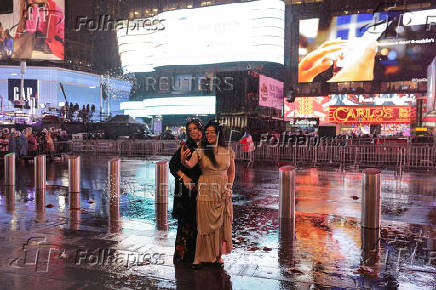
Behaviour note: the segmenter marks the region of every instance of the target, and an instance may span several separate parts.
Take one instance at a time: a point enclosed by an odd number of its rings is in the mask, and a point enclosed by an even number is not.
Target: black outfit
[[[196,239],[197,235],[196,212],[196,203],[197,191],[188,189],[183,185],[183,181],[179,181],[179,177],[176,172],[180,170],[187,176],[192,179],[193,183],[197,184],[202,171],[198,165],[191,169],[183,166],[180,159],[181,149],[179,148],[170,160],[169,165],[170,171],[175,178],[174,204],[173,205],[172,217],[178,220],[178,226],[175,244],[174,263],[179,262],[192,263],[195,257]],[[198,147],[195,141],[191,140],[185,143],[192,153]]]

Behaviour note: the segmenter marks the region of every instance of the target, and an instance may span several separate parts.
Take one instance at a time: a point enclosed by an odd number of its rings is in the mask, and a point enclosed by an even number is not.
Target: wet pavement
[[[1,187],[0,214],[0,289],[205,289],[316,289],[331,288],[436,289],[436,238],[435,233],[436,211],[436,172],[408,173],[382,172],[382,226],[380,231],[362,230],[360,226],[361,191],[362,173],[356,170],[320,169],[297,169],[296,188],[297,195],[295,224],[278,220],[279,183],[278,166],[258,164],[253,168],[245,168],[245,164],[238,164],[234,192],[234,252],[224,257],[225,265],[223,270],[207,265],[196,272],[183,265],[175,267],[172,262],[177,222],[171,218],[172,192],[171,187],[168,205],[154,205],[155,159],[141,160],[123,158],[121,162],[121,195],[117,198],[108,198],[107,163],[109,157],[82,156],[82,189],[80,194],[68,194],[68,166],[66,160],[47,163],[47,187],[44,201],[40,200],[34,190],[33,164],[17,163],[17,184],[15,188]]]

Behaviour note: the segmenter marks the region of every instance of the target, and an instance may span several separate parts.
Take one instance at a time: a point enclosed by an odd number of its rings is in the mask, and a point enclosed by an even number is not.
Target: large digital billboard
[[[396,106],[390,105],[392,106],[329,106],[329,122],[334,123],[351,124],[360,123],[371,124],[394,123],[410,123],[412,120],[412,106]]]
[[[426,69],[436,55],[436,9],[409,12],[405,11],[393,11],[368,14],[358,14],[335,16],[324,14],[317,18],[300,20],[299,27],[299,56],[298,79],[299,83],[308,82],[316,82],[383,81],[410,81],[414,79],[426,77]]]
[[[373,107],[382,106],[398,106],[411,107],[416,104],[416,99],[422,97],[422,95],[416,94],[332,94],[332,95],[320,97],[296,97],[295,102],[289,103],[285,98],[284,109],[285,120],[291,120],[295,118],[319,118],[322,126],[324,123],[329,122],[329,108],[332,106],[357,106]]]
[[[122,64],[126,71],[133,72],[146,72],[153,71],[156,67],[182,65],[198,65],[235,62],[269,62],[283,64],[284,60],[284,15],[285,3],[280,0],[261,0],[251,2],[220,5],[191,9],[182,9],[160,13],[151,19],[139,19],[131,21],[125,25],[119,25],[117,32],[119,51]]]
[[[3,9],[0,15],[0,59],[39,60],[64,60],[64,52],[65,0],[14,0],[10,2],[9,9]]]

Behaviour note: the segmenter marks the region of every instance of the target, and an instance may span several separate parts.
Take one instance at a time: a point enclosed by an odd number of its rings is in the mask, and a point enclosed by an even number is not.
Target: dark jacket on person
[[[12,153],[17,153],[17,138],[11,134],[9,138],[9,152]]]
[[[192,169],[184,167],[181,163],[180,153],[182,152],[180,147],[175,153],[171,159],[169,163],[170,172],[175,178],[174,202],[173,207],[172,216],[177,219],[192,223],[196,223],[196,203],[197,191],[195,190],[190,191],[183,185],[183,181],[179,181],[179,176],[177,175],[177,171],[180,170],[186,175],[191,178],[193,183],[198,184],[198,180],[201,174],[201,170],[198,164]],[[193,153],[198,146],[195,141],[189,139],[186,145]],[[188,160],[191,158],[189,156]]]

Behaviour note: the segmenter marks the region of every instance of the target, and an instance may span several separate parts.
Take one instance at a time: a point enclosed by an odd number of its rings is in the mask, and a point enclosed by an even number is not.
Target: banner
[[[411,123],[413,117],[412,106],[329,106],[329,122],[345,124],[354,124],[358,123],[365,124],[375,124],[398,123]]]
[[[0,13],[0,60],[8,59],[31,60],[64,60],[65,0],[13,0],[13,5],[7,10],[5,9],[1,11],[11,13]]]
[[[277,109],[282,110],[284,98],[283,97],[283,89],[284,87],[283,82],[281,82],[272,78],[261,75],[259,75],[259,106],[269,107]]]

